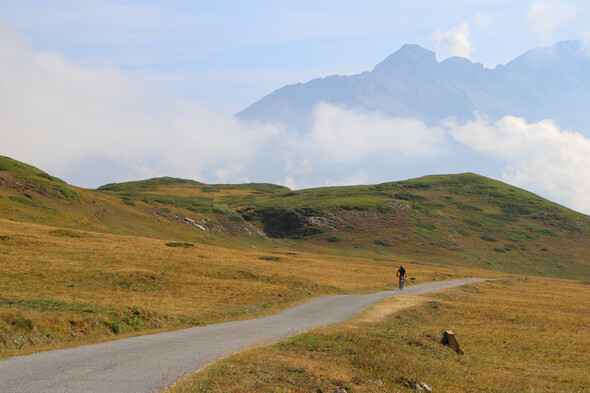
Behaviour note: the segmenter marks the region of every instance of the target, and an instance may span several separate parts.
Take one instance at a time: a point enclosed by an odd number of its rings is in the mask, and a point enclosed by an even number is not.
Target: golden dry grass
[[[196,244],[192,247],[168,247],[165,240],[66,229],[0,219],[0,348],[2,357],[115,338],[120,336],[265,315],[320,295],[346,293],[361,293],[394,288],[396,283],[394,273],[400,262],[321,255],[277,248],[271,252],[257,249],[239,250]],[[463,269],[404,263],[418,282],[474,276],[482,273]]]
[[[256,190],[240,189],[221,189],[214,192],[203,191],[202,187],[192,188],[184,187],[165,186],[165,194],[169,195],[187,197],[194,197],[209,198],[216,202],[224,200],[225,197],[254,195],[256,194]],[[145,194],[161,195],[163,190],[159,189],[160,190],[149,191],[145,191]]]
[[[425,382],[436,392],[582,392],[590,390],[590,341],[587,337],[587,328],[590,324],[590,294],[587,283],[534,277],[530,279],[514,279],[475,284],[438,293],[422,301],[390,299],[351,321],[305,333],[269,346],[234,355],[211,365],[169,389],[170,393],[204,392],[333,392],[344,388],[348,392],[413,392],[408,385],[413,381]],[[439,343],[443,330],[454,330],[466,354],[460,355]],[[402,306],[402,302],[419,305]],[[402,307],[396,314],[388,312]]]
[[[408,296],[390,298],[380,302],[366,310],[361,312],[349,321],[350,326],[357,326],[366,323],[373,323],[382,322],[392,315],[396,313],[412,307],[416,307],[428,301],[430,298],[426,296],[406,295]]]

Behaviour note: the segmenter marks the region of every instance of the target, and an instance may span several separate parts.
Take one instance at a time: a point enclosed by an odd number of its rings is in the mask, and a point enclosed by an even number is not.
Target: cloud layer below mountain
[[[589,212],[590,200],[590,184],[587,180],[590,175],[590,140],[579,133],[560,129],[550,120],[529,124],[522,118],[507,116],[493,123],[479,115],[475,120],[459,124],[451,121],[445,122],[452,136],[460,142],[483,154],[498,157],[505,161],[505,165],[501,170],[503,180],[527,189],[550,197],[576,210]]]
[[[481,114],[466,122],[446,121],[436,127],[428,126],[420,120],[389,117],[379,112],[343,108],[322,103],[314,108],[312,132],[303,134],[280,125],[256,125],[206,111],[198,104],[178,97],[147,90],[119,68],[89,69],[70,64],[60,53],[35,52],[25,40],[0,26],[0,153],[37,166],[76,185],[94,187],[110,182],[169,175],[209,182],[274,182],[297,188],[316,186],[383,182],[430,174],[471,171],[502,180],[527,189],[583,212],[590,213],[590,140],[578,133],[560,129],[549,120],[529,124],[521,118],[506,116],[494,123]]]
[[[239,121],[231,117],[209,113],[196,103],[145,89],[118,68],[94,70],[74,66],[58,53],[41,53],[33,51],[24,40],[6,30],[0,30],[0,127],[2,135],[1,153],[37,165],[62,176],[78,185],[93,186],[102,182],[168,174],[197,178],[212,178],[211,172],[217,172],[219,178],[230,177],[235,181],[241,178],[231,176],[242,161],[251,159],[255,150],[277,131],[275,127],[249,127],[246,131]]]

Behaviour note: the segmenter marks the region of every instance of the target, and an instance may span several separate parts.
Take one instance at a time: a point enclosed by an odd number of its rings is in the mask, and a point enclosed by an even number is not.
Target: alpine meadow
[[[0,393],[590,393],[590,3],[584,0],[326,1],[110,1],[0,1]]]
[[[315,297],[336,294],[360,294],[397,288],[395,269],[405,264],[414,284],[465,277],[486,277],[498,280],[434,294],[389,301],[348,322],[304,334],[261,349],[254,349],[214,364],[177,386],[172,391],[349,391],[411,391],[411,381],[422,380],[442,391],[553,391],[567,387],[566,391],[585,391],[588,365],[572,359],[589,348],[582,329],[588,322],[588,303],[590,218],[515,187],[474,174],[435,176],[368,186],[329,187],[296,191],[270,184],[205,184],[190,180],[165,178],[106,185],[94,190],[72,186],[32,166],[4,157],[0,158],[0,251],[2,258],[0,312],[2,358],[188,327],[269,315]],[[456,330],[467,355],[455,355],[438,342],[443,329]],[[546,372],[559,362],[560,373]],[[530,384],[549,375],[549,383]]]

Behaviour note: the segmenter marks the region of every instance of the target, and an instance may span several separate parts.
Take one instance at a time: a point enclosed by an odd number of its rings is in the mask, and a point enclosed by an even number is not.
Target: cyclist
[[[397,276],[399,279],[399,289],[400,291],[404,289],[403,288],[405,284],[405,277],[407,276],[406,271],[403,265],[401,265],[396,274],[396,278]]]

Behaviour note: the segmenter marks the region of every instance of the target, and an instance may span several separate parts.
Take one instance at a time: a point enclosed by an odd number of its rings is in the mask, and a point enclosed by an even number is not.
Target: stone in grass
[[[404,384],[412,389],[418,391],[423,392],[421,391],[428,392],[432,392],[432,388],[430,388],[427,384],[423,382],[419,382],[413,379],[408,381]]]
[[[454,333],[451,331],[445,331],[442,338],[441,343],[453,349],[454,350],[459,354],[464,355],[464,351],[461,349],[460,345],[457,340]]]
[[[370,383],[374,383],[375,384],[379,387],[382,387],[383,386],[383,382],[381,380],[377,379],[378,380],[369,380]]]

